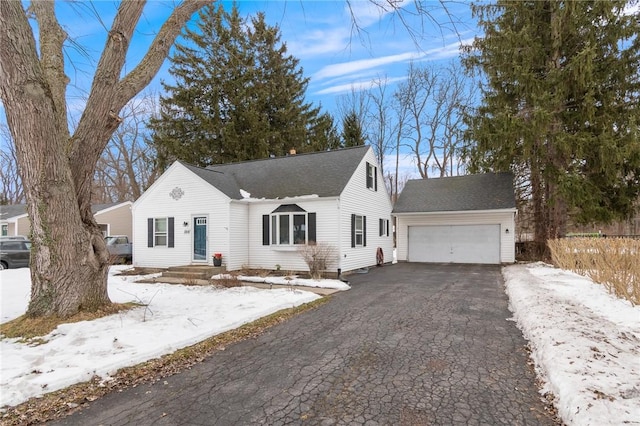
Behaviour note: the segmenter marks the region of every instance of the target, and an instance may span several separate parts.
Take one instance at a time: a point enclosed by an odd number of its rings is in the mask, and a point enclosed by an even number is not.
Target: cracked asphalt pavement
[[[288,425],[292,424],[355,425],[550,425],[555,423],[547,413],[535,384],[535,374],[529,365],[525,339],[510,318],[499,266],[414,264],[403,263],[373,269],[367,274],[350,274],[351,290],[334,296],[330,302],[273,327],[257,338],[232,345],[190,369],[155,383],[110,394],[94,402],[80,412],[51,424],[70,425]]]

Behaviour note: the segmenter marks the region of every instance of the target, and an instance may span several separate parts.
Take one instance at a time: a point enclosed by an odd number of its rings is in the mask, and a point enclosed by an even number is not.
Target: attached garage
[[[396,219],[396,242],[398,261],[441,263],[467,263],[490,264],[511,263],[515,261],[515,242],[514,235],[516,210],[512,175],[508,173],[499,173],[409,181],[404,188],[394,208],[393,214]]]

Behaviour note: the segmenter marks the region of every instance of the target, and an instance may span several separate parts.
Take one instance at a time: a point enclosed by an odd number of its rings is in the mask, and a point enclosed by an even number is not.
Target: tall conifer
[[[640,192],[640,143],[639,139],[640,51],[640,20],[625,11],[628,2],[617,0],[574,1],[537,0],[533,1],[499,1],[494,4],[476,4],[473,10],[484,33],[467,51],[465,62],[469,71],[481,71],[485,82],[481,106],[468,117],[468,153],[472,162],[471,170],[511,170],[519,174],[530,187],[529,204],[533,211],[535,240],[543,247],[547,239],[565,235],[567,218],[580,222],[606,222],[629,217]]]
[[[280,41],[279,28],[266,25],[264,14],[259,13],[248,21],[241,17],[236,6],[228,13],[220,6],[211,5],[201,11],[196,29],[186,29],[182,42],[176,45],[169,72],[176,79],[174,84],[162,83],[168,95],[161,98],[160,114],[149,123],[153,131],[152,142],[157,149],[161,167],[176,159],[203,166],[286,154],[292,148],[300,152],[330,148],[331,144],[325,130],[327,117],[305,100],[305,93],[308,83],[297,59],[287,53],[286,45]],[[317,124],[323,128],[314,129]]]

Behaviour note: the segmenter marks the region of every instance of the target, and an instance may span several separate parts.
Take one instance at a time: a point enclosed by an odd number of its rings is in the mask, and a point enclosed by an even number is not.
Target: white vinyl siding
[[[263,245],[263,216],[267,215],[269,219],[269,243],[272,237],[273,210],[286,203],[281,200],[271,200],[267,202],[254,202],[250,204],[249,223],[249,264],[255,268],[276,269],[276,265],[280,265],[280,270],[303,271],[308,271],[308,267],[297,250],[302,245]],[[334,198],[317,198],[313,199],[305,198],[296,199],[292,198],[285,201],[289,204],[295,204],[307,212],[307,224],[309,213],[315,213],[316,221],[316,242],[321,243],[328,243],[336,248],[336,258],[330,266],[330,270],[337,270],[337,265],[339,233],[338,220],[338,200]],[[301,213],[290,213],[295,215]]]
[[[391,262],[393,251],[393,240],[392,235],[379,235],[378,222],[380,218],[390,219],[392,206],[378,166],[375,167],[377,177],[378,191],[373,191],[367,188],[367,162],[371,165],[377,165],[377,161],[372,149],[369,149],[340,196],[340,231],[341,235],[340,246],[340,267],[344,272],[376,265],[376,252],[378,247],[382,248],[385,262]],[[351,214],[366,216],[366,246],[351,247]]]
[[[230,213],[228,222],[229,234],[229,249],[226,253],[221,251],[223,255],[223,262],[228,270],[238,270],[245,266],[250,265],[249,252],[249,228],[248,224],[249,218],[249,204],[232,201],[229,208]]]
[[[163,268],[173,266],[193,264],[193,217],[201,216],[208,217],[208,253],[223,253],[223,263],[226,259],[225,254],[229,252],[229,198],[193,173],[181,164],[176,162],[133,204],[133,252],[134,266]],[[147,218],[174,217],[174,247],[147,247]],[[182,189],[184,194],[177,200],[168,195],[176,188]],[[210,257],[207,262],[212,264]]]
[[[409,257],[409,227],[426,226],[445,226],[449,225],[453,226],[464,225],[495,225],[500,227],[499,238],[500,263],[513,263],[515,260],[515,249],[514,230],[515,224],[514,217],[515,211],[511,210],[498,210],[496,211],[468,212],[449,212],[435,213],[398,215],[396,227],[397,247],[397,257],[399,261],[412,261]]]
[[[109,235],[126,235],[132,241],[132,202],[125,202],[97,212],[96,212],[94,216],[96,220],[99,224],[107,224]]]

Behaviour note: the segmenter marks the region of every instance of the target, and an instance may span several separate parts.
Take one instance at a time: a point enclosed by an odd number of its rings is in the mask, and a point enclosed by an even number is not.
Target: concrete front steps
[[[169,267],[167,270],[163,271],[161,276],[143,282],[161,282],[175,284],[200,285],[206,285],[210,284],[210,276],[226,272],[226,268],[224,266],[216,267],[209,265],[186,265],[182,266]]]

